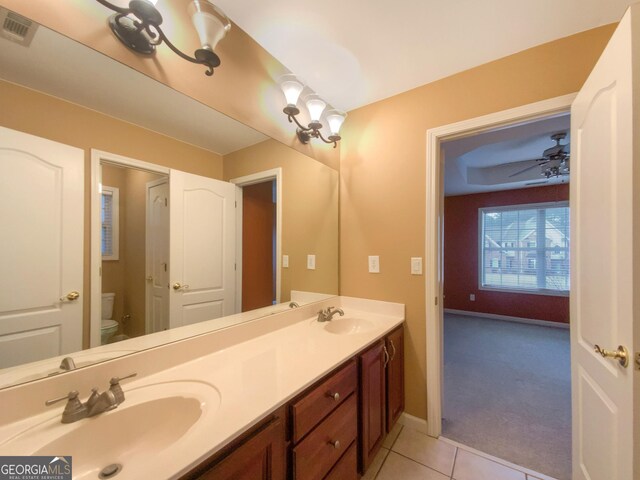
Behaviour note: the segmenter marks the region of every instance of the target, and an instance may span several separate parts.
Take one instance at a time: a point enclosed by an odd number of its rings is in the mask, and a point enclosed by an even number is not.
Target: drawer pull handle
[[[327,396],[334,399],[336,402],[340,400],[340,395],[337,391],[336,393],[327,392]]]
[[[334,447],[335,449],[339,449],[340,447],[340,441],[338,440],[334,440],[336,441],[329,441],[328,443]]]

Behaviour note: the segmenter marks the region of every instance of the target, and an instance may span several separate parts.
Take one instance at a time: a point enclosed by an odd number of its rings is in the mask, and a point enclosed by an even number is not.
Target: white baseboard
[[[447,313],[467,316],[480,317],[511,322],[529,324],[565,329],[569,329],[569,324],[543,320],[523,318],[503,315],[460,310],[452,309],[444,309],[444,313]]]
[[[398,421],[401,425],[419,431],[420,433],[427,434],[427,421],[418,417],[403,412],[400,417]]]

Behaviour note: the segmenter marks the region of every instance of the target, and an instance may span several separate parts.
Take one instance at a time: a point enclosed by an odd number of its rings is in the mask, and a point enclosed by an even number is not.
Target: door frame
[[[282,202],[283,198],[282,185],[282,168],[278,167],[273,169],[258,172],[248,175],[229,179],[228,181],[241,188],[237,196],[237,206],[236,213],[237,219],[236,242],[236,272],[242,272],[242,218],[243,213],[242,206],[242,187],[274,180],[276,181],[276,288],[276,303],[281,303],[281,282],[282,244]],[[242,275],[236,275],[236,307],[237,312],[241,312],[242,298]]]
[[[101,164],[105,163],[123,167],[134,168],[168,176],[170,172],[169,168],[124,156],[95,149],[91,149],[91,157],[90,176],[91,180],[90,215],[90,247],[91,255],[90,284],[91,288],[90,307],[90,348],[101,346],[101,295],[102,291],[101,270],[102,263],[101,248],[101,232],[100,209]]]
[[[522,123],[569,112],[577,92],[561,96],[446,125],[427,130],[426,135],[426,177],[425,268],[426,358],[427,423],[426,434],[438,438],[442,432],[442,411],[443,343],[443,264],[444,178],[443,157],[441,153],[441,142],[461,138],[488,131],[507,127],[517,123]]]

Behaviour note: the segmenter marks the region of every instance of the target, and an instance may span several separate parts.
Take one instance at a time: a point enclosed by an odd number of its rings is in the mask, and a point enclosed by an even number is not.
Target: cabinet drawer
[[[310,431],[327,415],[343,403],[351,393],[357,389],[357,370],[356,365],[354,361],[327,379],[302,398],[294,403],[291,408],[292,420],[292,440],[295,444]]]
[[[353,442],[347,451],[326,477],[324,480],[358,480],[357,461],[357,442]]]
[[[311,480],[322,479],[345,452],[346,448],[356,439],[357,431],[357,396],[352,394],[298,445],[293,450],[293,466],[294,478],[298,480]],[[339,442],[337,447],[329,442]]]

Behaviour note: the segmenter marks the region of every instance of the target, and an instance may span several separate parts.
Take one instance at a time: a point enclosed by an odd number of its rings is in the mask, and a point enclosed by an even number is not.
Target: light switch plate
[[[471,302],[472,301],[475,301],[476,297],[475,299],[475,294],[470,294],[469,298]]]
[[[282,267],[284,268],[288,268],[289,266],[289,256],[287,255],[283,255],[282,258]]]
[[[315,270],[316,266],[316,256],[314,255],[309,254],[308,256],[307,254],[307,269],[311,270]]]
[[[423,271],[422,261],[422,257],[411,257],[411,274],[414,275],[422,275]]]
[[[369,273],[380,273],[380,267],[379,256],[369,256],[368,259],[368,269]]]

